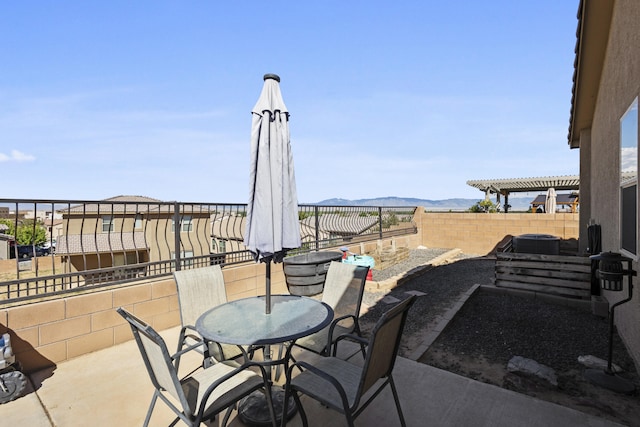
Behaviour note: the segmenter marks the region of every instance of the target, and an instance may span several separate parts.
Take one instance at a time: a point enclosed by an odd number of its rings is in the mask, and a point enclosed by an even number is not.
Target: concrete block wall
[[[490,253],[499,242],[507,235],[536,234],[549,234],[565,239],[578,239],[579,231],[579,213],[571,213],[541,214],[529,213],[443,213],[423,212],[415,216],[422,239],[421,244],[428,247],[443,248],[459,248],[466,254],[485,255]]]
[[[56,274],[64,272],[60,256],[45,256],[24,260],[17,260],[26,267],[20,267],[20,271],[36,271],[36,267],[40,275],[47,274],[53,274],[54,266]],[[17,269],[17,263],[16,259],[0,259],[0,274],[7,273],[15,273]]]
[[[123,306],[161,331],[180,324],[178,302],[174,280],[170,276],[163,279],[106,289],[96,292],[0,309],[0,334],[10,330],[16,355],[27,372],[54,365],[69,359],[132,339],[130,328],[114,309]],[[486,254],[507,234],[546,233],[567,239],[578,237],[578,214],[503,214],[425,213],[420,208],[415,218],[419,233],[348,246],[351,252],[362,254],[390,247],[412,249],[421,246],[445,248],[459,248],[470,254]],[[253,264],[223,268],[228,298],[232,300],[265,294],[265,264]],[[272,294],[288,294],[282,264],[272,264],[271,273]]]
[[[0,333],[10,332],[13,350],[26,373],[48,367],[75,357],[112,346],[132,339],[131,329],[115,310],[122,306],[150,324],[157,330],[163,330],[180,324],[179,309],[175,280],[170,276],[164,279],[148,281],[143,283],[106,289],[100,291],[0,309]],[[223,268],[228,297],[231,300],[265,294],[265,264],[252,264],[244,266]],[[281,264],[272,264],[272,293],[288,293]],[[171,342],[170,349],[176,344]]]

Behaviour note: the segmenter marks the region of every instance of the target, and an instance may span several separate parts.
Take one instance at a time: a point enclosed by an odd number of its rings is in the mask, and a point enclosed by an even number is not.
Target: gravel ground
[[[480,290],[474,293],[434,342],[418,361],[465,376],[619,422],[625,425],[640,427],[640,400],[638,391],[632,395],[622,395],[592,384],[584,378],[585,367],[578,362],[578,356],[593,355],[606,361],[608,353],[608,321],[583,310],[553,304],[538,300],[488,292]],[[411,292],[420,295],[409,312],[399,354],[406,357],[422,344],[427,333],[438,325],[444,314],[475,284],[492,285],[494,281],[495,259],[460,255],[449,263],[428,269],[421,274],[386,292],[365,292],[364,303],[369,309],[361,318],[361,327],[366,336],[384,311],[388,310],[396,300],[405,299]],[[529,358],[554,369],[558,377],[558,387],[550,387],[535,380],[507,372],[506,365],[513,355]],[[625,371],[622,375],[635,383],[640,391],[640,382],[633,363],[618,335],[614,332],[613,362]],[[438,248],[426,251],[413,250],[407,263],[394,266],[394,271],[375,272],[391,277],[421,265],[428,265],[430,260],[447,251]]]
[[[593,355],[606,361],[608,354],[608,321],[583,310],[551,304],[538,300],[485,292],[478,292],[471,297],[436,341],[436,345],[465,354],[476,354],[505,365],[513,355],[517,355],[533,359],[558,371],[565,371],[584,368],[578,361],[578,356]],[[627,371],[635,372],[634,364],[617,333],[614,336],[613,362]]]
[[[439,322],[442,315],[459,300],[460,296],[470,289],[475,284],[493,284],[495,260],[485,258],[469,258],[464,255],[458,255],[452,263],[430,268],[420,275],[389,291],[381,292],[366,292],[363,303],[368,307],[367,312],[361,316],[361,326],[364,332],[368,332],[379,318],[391,305],[383,301],[394,301],[386,297],[391,297],[401,300],[408,296],[407,292],[415,291],[425,294],[418,298],[410,310],[404,333],[403,346],[400,351],[400,355],[407,355],[430,328]],[[430,260],[450,250],[447,249],[418,249],[410,251],[409,260],[380,272],[373,271],[373,280],[382,280],[376,278],[376,272],[392,277],[420,266],[428,265]]]
[[[487,292],[482,290],[474,293],[434,342],[418,361],[471,378],[618,422],[630,426],[640,427],[640,400],[638,394],[640,383],[634,364],[618,334],[614,332],[612,362],[624,369],[620,376],[636,384],[636,392],[631,395],[621,394],[591,383],[584,375],[586,368],[577,360],[581,356],[592,355],[606,361],[608,356],[608,342],[609,324],[607,320],[594,315],[589,311],[548,303],[540,300]],[[506,365],[514,355],[530,359],[553,369],[557,377],[557,387],[537,378],[509,372]]]

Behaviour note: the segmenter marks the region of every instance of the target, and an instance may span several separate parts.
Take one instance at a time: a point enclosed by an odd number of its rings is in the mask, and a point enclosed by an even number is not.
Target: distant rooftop
[[[556,199],[556,205],[573,205],[578,203],[579,196],[575,193],[571,194],[566,194],[560,193],[562,194],[557,194]],[[545,205],[547,197],[546,193],[537,196],[530,204],[535,207],[542,205]]]

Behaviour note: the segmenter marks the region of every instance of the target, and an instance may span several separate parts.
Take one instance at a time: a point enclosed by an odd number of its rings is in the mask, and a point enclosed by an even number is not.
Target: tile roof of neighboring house
[[[246,225],[246,216],[232,215],[225,215],[224,217],[218,218],[212,221],[212,237],[224,240],[233,240],[242,242],[244,239],[244,232]],[[305,222],[301,220],[300,227],[301,238],[306,241],[315,239],[316,233],[314,226],[315,224],[315,220]],[[327,239],[331,236],[325,231],[321,230],[318,234],[318,239],[323,240]]]
[[[60,213],[72,213],[76,214],[91,213],[100,213],[105,215],[114,214],[128,214],[147,213],[151,212],[158,213],[174,213],[174,202],[167,202],[151,198],[140,196],[118,196],[94,203],[90,202],[73,206],[67,209],[61,209],[57,211]],[[191,204],[181,204],[182,215],[203,216],[209,215],[209,207],[205,205]],[[188,205],[191,210],[186,210]]]
[[[319,216],[318,221],[318,225],[320,229],[326,232],[342,235],[355,235],[360,234],[374,226],[378,223],[378,216],[345,216],[338,214],[324,214]],[[315,217],[308,217],[301,222],[308,227],[315,227]]]
[[[150,206],[154,204],[165,203],[160,200],[142,196],[117,196],[111,198],[105,199],[97,203],[88,203],[72,206],[67,209],[61,209],[57,212],[66,213],[101,212],[107,214],[112,212],[117,213],[127,212],[133,214],[139,212],[145,212],[151,210]],[[105,207],[110,205],[110,208]]]
[[[122,195],[118,196],[112,197],[103,200],[105,201],[122,202],[131,202],[152,203],[160,203],[164,201],[144,196]]]
[[[229,240],[235,240],[242,241],[246,224],[246,216],[226,215],[224,217],[218,218],[212,221],[212,231],[213,237]]]
[[[74,235],[61,235],[57,239],[56,255],[67,255],[87,253],[97,253],[139,250],[144,250],[148,249],[143,232],[127,232],[123,233],[107,233]]]
[[[316,239],[316,237],[320,240],[326,240],[331,237],[330,233],[329,233],[324,230],[319,230],[316,236],[315,220],[311,221],[300,221],[300,227],[301,239],[304,241],[312,241]],[[312,222],[313,224],[308,223]]]

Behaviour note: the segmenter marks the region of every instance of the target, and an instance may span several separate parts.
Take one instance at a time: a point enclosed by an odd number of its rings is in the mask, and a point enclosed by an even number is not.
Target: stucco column
[[[580,132],[580,142],[579,151],[580,167],[579,200],[579,253],[586,253],[588,245],[588,238],[587,229],[591,215],[591,177],[592,173],[591,160],[591,129],[587,129]]]

